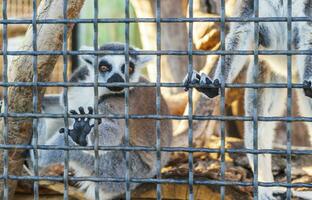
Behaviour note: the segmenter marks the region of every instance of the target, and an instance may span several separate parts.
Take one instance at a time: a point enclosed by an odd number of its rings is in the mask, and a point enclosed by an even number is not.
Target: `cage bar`
[[[221,0],[220,17],[194,17],[193,0],[188,0],[188,17],[167,18],[161,17],[161,0],[155,0],[155,18],[135,18],[130,16],[130,0],[124,0],[124,18],[99,18],[99,0],[93,0],[94,17],[90,19],[67,19],[68,0],[63,0],[63,19],[51,19],[41,20],[37,19],[39,0],[25,1],[2,0],[1,4],[2,8],[2,18],[0,22],[2,26],[2,48],[0,54],[3,58],[3,71],[0,85],[3,89],[3,109],[0,115],[4,123],[3,130],[4,144],[0,144],[0,149],[4,151],[3,160],[4,164],[3,173],[0,178],[4,183],[4,200],[9,199],[8,180],[15,180],[33,181],[34,199],[39,199],[39,181],[62,181],[64,185],[64,199],[70,199],[69,194],[70,182],[85,181],[95,182],[95,199],[100,200],[100,184],[106,182],[114,182],[123,183],[126,191],[122,198],[130,200],[132,192],[131,185],[138,183],[152,183],[156,185],[156,199],[161,200],[163,196],[162,184],[184,184],[188,186],[188,199],[196,199],[194,188],[197,185],[214,185],[220,187],[220,198],[224,200],[228,191],[226,187],[231,186],[253,187],[253,198],[257,200],[259,187],[287,187],[286,199],[291,199],[291,188],[312,188],[312,183],[291,183],[292,155],[312,155],[312,150],[302,149],[304,150],[293,149],[292,138],[293,131],[292,122],[312,122],[312,116],[308,117],[293,116],[292,109],[294,101],[292,95],[294,89],[303,89],[303,84],[293,83],[292,76],[292,56],[299,55],[311,55],[311,50],[297,50],[292,48],[293,27],[292,22],[312,22],[312,17],[292,17],[292,0],[287,0],[287,17],[259,17],[259,0],[254,0],[253,17],[226,17],[226,0]],[[193,72],[193,56],[219,55],[221,59],[222,75],[220,88],[220,115],[199,115],[193,114],[193,89],[188,91],[188,114],[181,116],[161,113],[161,88],[183,88],[185,84],[161,82],[161,57],[168,56],[188,56],[187,71],[189,75]],[[227,51],[226,46],[226,23],[238,23],[241,22],[253,24],[254,43],[259,45],[259,22],[282,22],[287,24],[287,50],[260,50],[257,45],[251,50]],[[92,55],[96,57],[95,66],[98,66],[98,57],[102,55],[124,55],[126,63],[125,68],[126,83],[98,83],[99,72],[98,68],[94,67],[94,83],[73,83],[68,81],[68,56]],[[252,83],[228,83],[224,80],[226,55],[236,55],[253,56],[255,71]],[[258,105],[258,90],[264,88],[287,89],[287,108],[285,117],[267,116],[259,116]],[[282,55],[287,56],[287,83],[258,83],[260,55]],[[274,122],[282,122],[286,124],[287,144],[286,150],[274,149],[258,149],[258,123],[263,122]],[[203,51],[193,49],[193,26],[194,22],[220,22],[220,38],[221,46],[219,50]],[[264,154],[286,155],[286,182],[262,182],[258,180],[258,157]],[[156,82],[146,83],[129,83],[129,64],[131,55],[156,55],[156,67],[157,75]],[[254,169],[252,181],[230,181],[226,179],[226,153],[239,153],[252,154]],[[230,88],[253,89],[253,111],[252,116],[226,116],[226,95],[225,90]],[[156,88],[156,114],[142,115],[129,114],[129,87],[143,87]],[[95,146],[69,146],[69,120],[81,117],[95,118]],[[214,148],[194,147],[193,120],[216,120],[220,122],[220,148]],[[226,123],[232,121],[247,121],[252,123],[253,149],[236,149],[226,148]],[[156,50],[133,51],[129,49],[130,45],[129,32],[131,23],[156,23]],[[114,115],[100,114],[98,106],[99,87],[118,86],[125,88],[124,114]],[[161,120],[183,120],[188,122],[188,147],[164,147],[161,143]],[[66,146],[38,145],[38,121],[42,118],[64,119],[65,127],[64,139]],[[73,115],[68,112],[68,87],[89,87],[94,90],[94,114]],[[185,23],[189,25],[186,50],[163,50],[161,43],[162,23]],[[61,51],[38,51],[37,46],[37,26],[41,24],[60,24],[64,25],[63,44]],[[124,36],[125,42],[124,51],[104,51],[99,49],[99,24],[120,23],[125,25]],[[117,119],[125,120],[124,144],[117,146],[102,146],[99,142],[98,118]],[[156,137],[155,146],[131,146],[130,139],[129,120],[136,120],[149,119],[156,119]],[[171,153],[174,152],[188,152],[188,175],[185,179],[163,178],[161,171],[161,161],[162,153]],[[220,180],[196,179],[194,169],[194,154],[199,152],[220,154]],[[156,166],[156,176],[152,178],[141,178],[133,177],[130,173],[131,164],[129,160],[130,152],[143,151],[155,153],[157,159]],[[40,176],[38,166],[38,150],[61,150],[65,152],[63,176]],[[33,28],[32,43],[32,51],[8,51],[7,25],[31,24]],[[38,57],[45,55],[60,55],[63,59],[63,82],[41,82],[38,78]],[[93,24],[94,37],[93,42],[94,50],[70,50],[67,38],[69,33],[68,24],[78,24]],[[9,118],[31,118],[33,122],[33,144],[7,144],[8,132],[8,122]],[[100,177],[100,151],[124,151],[126,172],[124,177]],[[8,82],[8,56],[18,56],[20,55],[32,56],[33,72],[33,82]],[[40,113],[38,91],[42,87],[63,87],[64,110],[63,114]],[[8,87],[31,87],[33,91],[32,105],[33,103],[33,113],[15,113],[8,110]],[[35,161],[33,167],[34,174],[20,176],[9,174],[9,152],[15,150],[33,150]],[[74,150],[87,151],[95,154],[94,174],[87,177],[70,176],[70,156],[69,152]],[[192,83],[191,88],[200,86]],[[16,13],[16,17],[12,18],[12,13]]]

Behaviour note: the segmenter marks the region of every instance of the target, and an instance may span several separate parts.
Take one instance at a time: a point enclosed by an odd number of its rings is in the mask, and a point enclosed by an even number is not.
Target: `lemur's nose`
[[[126,81],[118,74],[116,73],[112,75],[107,81],[107,83],[123,83]],[[123,90],[125,88],[121,87],[106,87],[110,90],[115,92],[119,92]]]

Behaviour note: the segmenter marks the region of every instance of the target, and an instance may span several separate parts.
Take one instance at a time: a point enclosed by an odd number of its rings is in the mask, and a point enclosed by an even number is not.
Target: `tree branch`
[[[5,127],[8,131],[8,138],[4,138],[3,133],[0,137],[1,144],[29,144],[32,134],[32,124],[33,120],[30,118],[8,118],[6,127],[2,119],[0,126],[0,132],[1,134]],[[62,49],[64,30],[64,24],[38,24],[37,27],[37,39],[36,37],[38,51],[58,51]],[[33,96],[33,89],[30,87],[8,87],[8,106],[8,113],[33,113],[33,108],[32,102]],[[33,82],[33,67],[32,56],[24,55],[20,55],[15,58],[9,66],[8,81],[11,82]],[[39,6],[37,20],[51,19],[64,19],[63,12],[64,0],[42,0]],[[37,57],[38,82],[48,81],[58,57],[57,55],[41,55]],[[24,160],[23,150],[11,149],[9,150],[8,167],[8,175],[19,175],[21,171]],[[85,0],[68,0],[67,11],[67,18],[77,18]],[[23,51],[32,51],[33,47],[32,42],[33,38],[32,34],[33,30],[33,26],[30,26],[25,36],[25,39],[20,49]],[[16,186],[16,181],[8,180],[7,184],[9,189],[9,199],[13,199],[14,193]],[[4,199],[4,185],[5,179],[0,182],[1,199]],[[44,88],[38,88],[38,94],[39,104],[44,92]],[[68,31],[71,31],[74,24],[67,23]],[[0,168],[3,174],[3,160],[0,160]],[[2,158],[4,154],[3,148],[0,152]]]

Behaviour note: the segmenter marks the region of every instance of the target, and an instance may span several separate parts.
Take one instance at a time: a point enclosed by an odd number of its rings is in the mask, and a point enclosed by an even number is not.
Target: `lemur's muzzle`
[[[107,83],[124,83],[125,81],[120,75],[115,73],[115,74],[110,77],[107,81]],[[119,92],[123,90],[125,88],[123,87],[116,87],[118,86],[114,87],[112,86],[110,87],[106,87],[110,90],[115,92]]]

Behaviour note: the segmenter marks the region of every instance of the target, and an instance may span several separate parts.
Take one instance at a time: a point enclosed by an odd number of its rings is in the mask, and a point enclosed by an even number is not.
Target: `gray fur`
[[[123,151],[99,151],[99,177],[108,178],[124,178],[126,174],[125,161],[125,155]],[[125,119],[112,119],[102,118],[98,128],[99,129],[98,140],[100,146],[124,146]],[[156,173],[156,152],[151,152],[133,151],[129,153],[130,177],[137,178],[148,178],[153,177]],[[155,120],[145,122],[141,120],[139,121],[130,121],[129,127],[130,143],[131,146],[149,146],[151,147],[155,145]],[[94,161],[95,163],[94,151],[84,151],[74,150],[69,152],[69,160],[70,168],[74,170],[76,176],[96,176]],[[107,96],[102,96],[99,106],[99,113],[110,115],[121,115],[124,111],[124,96],[111,94]],[[54,150],[39,150],[39,167],[43,170],[50,165],[58,163],[59,164],[64,164],[64,152]],[[146,95],[141,95],[142,88],[134,88],[130,93],[130,112],[141,114],[152,114],[156,112],[154,105],[150,108],[152,111],[145,110],[145,106],[133,108],[133,104],[137,101],[135,97],[141,94],[140,98],[146,98],[145,101],[148,102],[149,97],[154,99],[155,95],[154,91],[151,87]],[[125,183],[104,182],[100,182],[100,199],[110,199],[119,196],[125,192]],[[161,121],[161,146],[170,146],[172,134],[171,124],[168,122]],[[94,200],[95,188],[93,182],[80,182],[80,187],[85,193],[86,197]],[[56,133],[47,141],[43,144],[52,145],[65,146],[64,134]],[[88,137],[88,146],[93,146],[95,141],[95,132],[92,130]],[[162,167],[168,160],[168,154],[162,152],[161,161]],[[69,146],[78,146],[69,136]],[[161,112],[165,113],[169,111],[162,106]],[[139,184],[131,184],[131,189],[133,189]],[[152,90],[152,94],[148,93]],[[139,101],[143,103],[141,99]]]
[[[64,127],[64,119],[60,118],[39,118],[38,130],[41,130],[37,133],[39,134],[38,140],[39,138],[39,144],[42,144],[50,138],[58,131],[60,127]],[[42,113],[55,114],[62,114],[64,113],[64,109],[60,103],[60,95],[45,95],[42,101]]]
[[[221,58],[219,61],[213,80],[223,80],[227,83],[232,83],[242,71],[246,63],[250,63],[247,72],[247,83],[287,83],[287,56],[283,55],[259,55],[259,64],[256,68],[254,65],[254,56],[232,55],[226,55],[224,66],[221,66]],[[226,38],[226,51],[249,50],[254,50],[256,46],[261,50],[287,50],[287,22],[259,22],[259,39],[260,44],[255,44],[254,31],[254,23],[250,22],[231,23],[230,31]],[[246,89],[245,96],[245,111],[247,116],[253,116],[256,104],[257,116],[281,116],[286,109],[287,89],[262,88],[258,90],[257,96],[255,100],[254,89]],[[312,51],[312,26],[311,22],[292,22],[292,49],[305,50]],[[292,55],[293,75],[292,73],[293,81],[302,83],[312,81],[312,54],[308,55]],[[287,17],[287,0],[259,0],[259,17]],[[275,133],[276,122],[258,122],[258,149],[273,149],[272,143]],[[264,182],[273,182],[271,159],[271,155],[266,154],[258,156],[258,180]],[[310,17],[312,13],[311,4],[312,0],[292,0],[292,17]],[[299,110],[301,115],[305,117],[312,116],[312,100],[306,96],[303,89],[296,91],[298,98]],[[253,17],[254,8],[254,0],[237,0],[237,8],[235,17]],[[280,192],[281,188],[263,187],[259,187],[258,199],[263,200],[269,200],[276,199],[273,195],[273,191]],[[254,135],[252,122],[245,122],[245,146],[249,149],[253,149],[253,141]],[[194,81],[202,85],[211,83],[211,80],[203,75],[197,81],[191,78],[190,82]],[[312,127],[311,123],[306,123],[310,138],[312,144]],[[253,155],[248,155],[250,165],[253,167]],[[212,94],[211,90],[207,89],[204,93]],[[260,70],[260,75],[255,73]],[[286,191],[283,187],[281,191]]]
[[[268,27],[264,26],[260,26],[259,29],[260,29],[259,32],[259,44],[263,46],[264,47],[269,47],[271,46],[271,42],[270,37],[266,37],[269,35],[270,35]]]
[[[82,67],[81,67],[73,73],[71,77],[70,82],[79,82],[87,80],[87,79],[90,75],[91,72],[90,71],[88,67],[84,66]]]
[[[99,50],[106,51],[124,51],[126,46],[124,43],[108,43],[104,45],[99,48]],[[138,57],[139,56],[131,54],[133,55],[130,55],[131,58],[135,60],[139,59],[138,58]],[[135,51],[137,49],[133,48],[135,47],[129,46],[129,50],[131,51]]]

